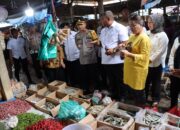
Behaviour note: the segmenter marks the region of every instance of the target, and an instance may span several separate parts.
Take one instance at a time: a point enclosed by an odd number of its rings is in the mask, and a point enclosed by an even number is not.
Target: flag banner
[[[161,2],[161,0],[155,0],[151,2],[144,5],[145,9],[149,9],[155,6]]]

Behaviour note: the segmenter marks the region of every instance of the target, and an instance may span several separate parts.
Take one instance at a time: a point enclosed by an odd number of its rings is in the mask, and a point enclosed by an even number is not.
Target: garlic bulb
[[[7,119],[6,118],[6,122],[5,120],[7,126],[11,128],[15,128],[17,126],[18,122],[18,118],[15,116],[13,116],[11,117]]]

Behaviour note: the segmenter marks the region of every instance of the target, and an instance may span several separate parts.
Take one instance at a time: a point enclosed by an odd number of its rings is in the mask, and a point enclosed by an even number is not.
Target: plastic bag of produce
[[[78,121],[82,119],[86,116],[86,111],[82,106],[78,104],[78,102],[70,100],[69,101],[63,102],[61,104],[58,114],[58,118],[62,120],[73,119]]]
[[[41,42],[39,51],[38,55],[38,59],[42,60],[46,60],[56,58],[57,56],[57,49],[56,45],[50,45],[49,42],[52,37],[57,31],[55,26],[51,20],[49,20],[46,25],[43,32]]]

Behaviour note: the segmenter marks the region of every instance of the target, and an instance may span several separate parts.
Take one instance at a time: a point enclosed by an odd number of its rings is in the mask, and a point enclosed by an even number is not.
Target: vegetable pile
[[[26,101],[24,101],[17,99],[18,100],[7,102],[8,103],[4,103],[0,105],[0,120],[2,120],[10,116],[14,116],[25,112],[29,110],[31,107]]]
[[[21,114],[17,116],[18,118],[18,122],[19,120],[18,125],[12,130],[24,130],[29,126],[34,124],[39,121],[44,119],[44,116],[35,114],[33,113],[23,113],[25,114]]]
[[[59,122],[55,120],[51,119],[47,119],[40,121],[37,123],[33,125],[26,128],[26,130],[62,130],[63,129],[63,125]]]

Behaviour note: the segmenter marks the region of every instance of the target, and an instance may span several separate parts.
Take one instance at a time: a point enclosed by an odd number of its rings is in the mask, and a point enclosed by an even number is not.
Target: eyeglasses
[[[154,22],[150,21],[147,21],[147,23],[152,24]]]
[[[130,28],[134,28],[138,26],[138,24],[130,24],[130,26],[129,24]]]

